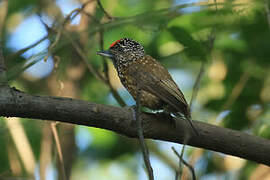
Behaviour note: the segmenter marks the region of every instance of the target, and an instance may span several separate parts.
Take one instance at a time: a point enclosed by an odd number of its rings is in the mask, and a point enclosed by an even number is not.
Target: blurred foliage
[[[24,1],[2,0],[0,4],[0,8],[8,7],[5,19],[0,20],[1,36],[0,40],[6,60],[8,78],[11,84],[16,87],[30,93],[78,98],[101,104],[114,104],[111,99],[110,87],[100,80],[95,78],[92,72],[88,70],[83,58],[99,73],[103,75],[104,68],[102,59],[96,55],[96,51],[100,49],[100,31],[104,34],[104,49],[108,48],[111,43],[120,38],[127,37],[137,40],[143,44],[147,53],[159,60],[169,69],[175,69],[180,72],[184,69],[190,77],[172,77],[181,81],[180,86],[186,95],[192,94],[192,88],[185,84],[194,83],[202,61],[205,65],[205,71],[193,112],[193,118],[211,123],[218,123],[222,126],[239,130],[244,130],[259,136],[270,138],[269,108],[270,96],[270,44],[270,21],[267,17],[266,1],[239,0],[202,2],[184,4],[179,1],[167,0],[102,0],[101,2],[106,10],[113,18],[108,18],[94,0],[90,2],[79,16],[79,22],[68,22],[63,26],[64,18],[71,12],[60,12],[68,3],[70,9],[75,9],[75,5],[81,6],[82,2],[78,0],[39,1],[33,0]],[[73,128],[65,131],[66,135],[59,138],[74,141],[78,138],[82,139],[82,145],[77,141],[78,151],[70,146],[63,145],[64,151],[75,156],[74,160],[69,162],[72,166],[71,175],[72,179],[80,179],[85,176],[94,177],[111,177],[111,179],[144,178],[135,168],[140,169],[142,162],[137,159],[137,142],[114,133],[94,128],[88,128],[86,135],[82,135],[79,127],[75,132],[76,139],[72,134]],[[10,45],[9,41],[19,24],[30,16],[40,19],[46,23],[40,28],[47,30],[47,34],[44,38],[37,37],[33,43],[48,39],[51,44],[55,43],[60,29],[64,27],[62,34],[49,55],[54,59],[54,68],[52,72],[42,78],[37,78],[34,73],[25,70],[29,68],[38,68],[38,72],[48,67],[37,67],[47,54],[48,50],[32,50],[32,46],[24,51],[16,51],[21,41]],[[229,161],[230,157],[211,152],[206,152],[197,158],[198,162],[194,165],[200,176],[206,178],[212,175],[232,179],[247,179],[251,176],[255,176],[258,165],[252,162],[237,163],[238,159]],[[1,117],[0,126],[0,163],[0,177],[23,176],[33,176],[25,170],[25,165],[17,154],[13,159],[7,153],[18,153],[19,149],[9,152],[9,148],[16,148],[5,119]],[[42,122],[25,119],[21,121],[37,163],[40,163],[42,155],[41,143],[45,141],[42,128],[46,125]],[[109,78],[113,86],[122,92],[120,84],[115,72],[109,67]],[[53,150],[51,154],[51,168],[56,167],[58,156],[52,139]],[[157,176],[165,174],[159,164],[154,165],[154,172]],[[41,31],[41,29],[31,29],[30,25],[26,31]],[[25,51],[32,51],[32,56],[25,56]],[[227,115],[220,117],[225,110],[229,110]],[[84,136],[92,139],[87,142]],[[172,172],[168,177],[174,177]],[[189,156],[196,154],[192,151]],[[188,83],[186,79],[194,81]],[[25,32],[20,32],[23,37]],[[230,169],[234,163],[234,169]],[[125,99],[126,103],[131,100]]]

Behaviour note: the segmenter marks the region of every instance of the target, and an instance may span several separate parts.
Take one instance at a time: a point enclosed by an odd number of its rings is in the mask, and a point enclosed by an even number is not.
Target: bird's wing
[[[133,64],[129,69],[128,67],[128,73],[136,82],[140,89],[144,90],[152,94],[153,94],[161,99],[174,109],[184,114],[185,115],[189,115],[188,105],[185,99],[183,94],[178,87],[171,77],[166,69],[162,66],[159,67],[161,68],[155,69],[150,69],[150,70],[145,68],[145,65],[138,63],[137,64]]]

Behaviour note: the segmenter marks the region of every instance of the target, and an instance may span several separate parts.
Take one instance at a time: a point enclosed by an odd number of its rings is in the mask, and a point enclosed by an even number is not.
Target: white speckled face
[[[110,49],[109,48],[110,53],[114,55],[113,62],[117,70],[119,70],[126,66],[131,62],[141,58],[144,56],[144,50],[143,46],[139,43],[131,39],[125,38],[123,38],[111,44]]]

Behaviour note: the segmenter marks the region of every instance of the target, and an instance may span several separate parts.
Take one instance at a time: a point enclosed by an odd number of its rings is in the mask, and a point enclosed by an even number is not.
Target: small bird
[[[112,61],[118,73],[119,78],[124,86],[133,97],[136,101],[138,90],[140,88],[140,101],[141,105],[148,108],[152,110],[164,110],[171,113],[175,116],[181,119],[186,119],[189,123],[194,132],[198,135],[198,133],[191,120],[191,116],[189,107],[185,98],[183,94],[174,81],[166,68],[163,66],[156,60],[152,56],[146,55],[142,45],[136,41],[128,38],[125,38],[118,40],[111,44],[109,50],[105,51],[100,51],[96,53],[102,56],[109,57]]]

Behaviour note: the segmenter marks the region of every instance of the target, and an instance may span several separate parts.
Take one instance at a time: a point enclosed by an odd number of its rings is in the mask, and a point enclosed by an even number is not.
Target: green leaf
[[[196,40],[192,37],[190,33],[183,28],[179,27],[170,27],[169,30],[178,42],[182,44],[184,47],[185,48],[184,51],[186,54],[188,56],[195,59],[205,60],[206,58],[206,51],[205,49],[200,42]]]
[[[8,3],[9,3],[8,6],[8,13],[9,15],[14,13],[18,11],[24,10],[30,7],[34,7],[34,6],[38,5],[39,1],[37,0],[31,0],[23,1],[13,0],[9,0]]]

